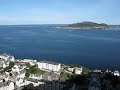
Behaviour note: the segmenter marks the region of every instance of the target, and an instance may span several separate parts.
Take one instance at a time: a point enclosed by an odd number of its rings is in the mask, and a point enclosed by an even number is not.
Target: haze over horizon
[[[100,23],[104,23],[117,25],[120,24],[120,10],[117,8],[119,8],[120,0],[71,0],[67,1],[63,0],[26,0],[0,0],[0,25],[5,25],[30,24],[68,24],[85,21],[90,21]]]

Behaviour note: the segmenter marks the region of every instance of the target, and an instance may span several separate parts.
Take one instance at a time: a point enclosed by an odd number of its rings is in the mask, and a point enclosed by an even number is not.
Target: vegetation
[[[61,72],[60,76],[60,80],[65,81],[67,78],[67,74],[63,72]]]
[[[75,77],[79,75],[67,73],[63,72],[62,71],[60,76],[61,80],[65,81],[66,80],[71,80],[75,78]]]
[[[27,78],[32,74],[44,74],[45,71],[42,70],[37,67],[37,65],[33,65],[32,67],[29,63],[26,65],[26,67],[25,71],[26,69],[25,78]]]
[[[11,62],[10,61],[9,66],[5,67],[1,72],[2,73],[9,70],[13,68],[16,63],[17,62]]]
[[[72,27],[94,27],[97,26],[95,27],[103,26],[107,26],[107,24],[102,23],[100,24],[88,21],[84,21],[84,22],[72,24],[67,26]]]
[[[67,78],[70,80],[76,78],[76,76],[79,76],[75,74],[67,74]]]
[[[83,74],[87,75],[89,73],[89,69],[84,67],[83,68]]]

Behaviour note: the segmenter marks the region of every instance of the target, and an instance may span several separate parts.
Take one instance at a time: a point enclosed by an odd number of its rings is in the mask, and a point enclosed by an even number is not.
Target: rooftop
[[[59,65],[60,63],[48,61],[46,60],[42,60],[44,61],[40,61],[42,62],[55,65]]]

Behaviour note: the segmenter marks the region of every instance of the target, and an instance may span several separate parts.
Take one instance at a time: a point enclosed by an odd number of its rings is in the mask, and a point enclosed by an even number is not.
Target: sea
[[[87,67],[91,69],[103,69],[120,70],[120,29],[114,28],[115,29],[99,30],[72,30],[52,28],[48,27],[51,25],[0,25],[0,54],[5,53],[7,53],[15,56],[15,58],[20,59],[35,59],[39,61],[43,60],[47,60],[55,62],[57,62],[65,64],[72,64],[79,65]]]

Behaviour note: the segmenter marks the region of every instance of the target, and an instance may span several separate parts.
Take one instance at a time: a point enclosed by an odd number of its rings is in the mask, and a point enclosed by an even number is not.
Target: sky
[[[23,24],[68,24],[80,22],[85,21],[91,21],[99,23],[116,24],[120,24],[120,0],[0,0],[0,24],[3,25],[11,25],[16,24],[14,25]]]

